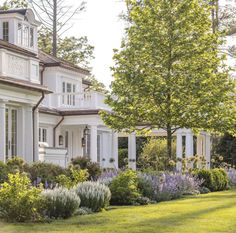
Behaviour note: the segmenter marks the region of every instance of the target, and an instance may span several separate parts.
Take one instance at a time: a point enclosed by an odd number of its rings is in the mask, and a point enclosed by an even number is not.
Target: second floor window
[[[75,98],[76,86],[75,84],[63,82],[62,85],[62,94],[63,92],[62,100],[62,104],[73,106],[75,106]]]
[[[28,26],[24,26],[23,31],[23,45],[27,47],[29,46],[29,27]]]
[[[8,43],[9,39],[9,22],[3,22],[3,40],[7,41]]]
[[[18,23],[18,44],[21,45],[22,43],[22,24],[20,23]]]
[[[47,142],[47,129],[45,128],[39,128],[39,142]]]

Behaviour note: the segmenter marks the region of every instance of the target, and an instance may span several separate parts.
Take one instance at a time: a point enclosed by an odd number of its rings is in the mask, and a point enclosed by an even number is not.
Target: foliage
[[[102,173],[97,180],[98,182],[106,185],[109,186],[113,179],[118,176],[119,172],[118,170],[112,169],[108,169],[102,172]]]
[[[95,162],[92,162],[89,158],[85,157],[76,157],[71,160],[71,164],[75,166],[79,166],[80,169],[87,169],[87,170],[89,174],[89,179],[94,180],[95,180],[101,175],[101,171],[102,172],[99,164]]]
[[[170,200],[178,198],[186,194],[194,194],[198,193],[198,192],[201,182],[200,180],[195,178],[191,175],[187,174],[173,173],[161,173],[158,175],[153,175],[141,173],[139,175],[139,183],[140,181],[139,187],[143,195],[144,195],[151,199],[151,200],[160,201]],[[146,186],[144,185],[146,182]]]
[[[28,1],[26,0],[5,0],[3,4],[0,8],[2,10],[8,10],[12,8],[27,8],[28,6]]]
[[[0,184],[7,180],[8,174],[8,168],[6,164],[1,161],[0,162]]]
[[[220,132],[235,131],[236,117],[236,108],[234,95],[236,86],[229,76],[227,67],[223,63],[225,58],[220,51],[220,46],[222,42],[219,38],[217,33],[213,34],[211,28],[210,6],[206,0],[187,0],[181,1],[151,0],[149,1],[126,1],[129,10],[127,17],[129,22],[126,35],[119,51],[115,51],[114,59],[112,91],[107,97],[106,103],[110,105],[113,113],[102,112],[103,121],[111,127],[119,131],[125,129],[130,132],[137,130],[136,126],[144,123],[152,128],[163,129],[167,134],[168,157],[171,158],[171,148],[172,136],[178,128],[191,128],[195,130],[211,130]]]
[[[118,162],[119,168],[123,168],[127,167],[128,163],[128,149],[126,148],[119,148],[118,151]]]
[[[88,66],[90,62],[94,57],[93,55],[94,47],[89,44],[86,36],[77,38],[73,37],[68,37],[62,38],[58,37],[57,52],[57,57],[76,65],[78,64],[82,67],[88,67]],[[38,44],[39,48],[43,51],[49,54],[52,54],[52,32],[51,32],[47,29],[43,27],[39,30]]]
[[[41,182],[47,186],[46,184],[51,184],[56,183],[56,178],[58,175],[65,174],[65,169],[57,165],[49,163],[40,162],[36,162],[32,164],[28,169],[29,174],[32,181],[38,181],[35,183],[39,183]]]
[[[93,211],[89,208],[85,207],[81,207],[76,211],[76,215],[88,215],[93,213]]]
[[[100,211],[108,206],[111,197],[111,193],[108,187],[103,184],[98,183],[100,182],[94,182],[89,181],[81,183],[75,188],[77,194],[80,198],[81,200],[81,206],[84,207],[90,208],[92,211],[96,212]]]
[[[26,175],[18,173],[14,174],[8,174],[8,181],[1,184],[0,193],[0,216],[8,221],[18,221],[16,222],[32,221],[40,219],[41,201],[40,192],[41,194],[41,189],[35,187],[31,187],[31,183],[29,179]]]
[[[207,188],[211,191],[219,191],[224,190],[228,188],[229,180],[229,179],[226,173],[223,169],[215,168],[216,169],[206,170],[208,169],[203,169],[195,171],[194,174],[199,179],[203,180],[203,182],[201,185],[202,187],[206,187]]]
[[[223,156],[223,158],[224,162],[228,163],[232,165],[236,165],[236,137],[234,137],[231,135],[226,133],[223,137],[221,137],[217,144],[215,146],[215,153],[219,155]]]
[[[166,139],[162,138],[152,138],[148,140],[148,141],[143,147],[143,149],[138,161],[138,167],[142,170],[148,169],[152,169],[155,171],[162,171],[166,170],[171,169],[175,166],[175,162],[172,167],[168,155],[166,145],[167,144]],[[175,157],[176,151],[176,142],[172,143],[172,157]]]
[[[111,191],[112,195],[111,199],[111,203],[115,205],[129,205],[134,204],[137,198],[141,196],[138,190],[138,178],[136,172],[135,172],[131,170],[126,170],[126,171],[119,173],[119,175],[113,179],[109,187]]]
[[[87,180],[89,175],[86,168],[85,170],[82,169],[75,169],[74,166],[72,166],[67,170],[69,170],[69,174],[68,175],[62,174],[56,177],[56,180],[59,185],[68,188],[70,188],[78,184],[78,183],[83,182]]]
[[[105,85],[101,82],[100,82],[92,75],[88,77],[87,76],[87,80],[91,82],[92,85],[89,88],[89,90],[91,90],[106,94],[108,93],[108,90],[107,90]]]
[[[150,199],[147,197],[139,196],[141,197],[136,198],[136,203],[140,205],[148,205],[150,203]]]
[[[13,173],[17,171],[22,172],[26,171],[28,167],[28,163],[27,165],[24,160],[22,158],[18,157],[15,157],[6,161],[8,162],[6,163],[9,171],[9,173]]]
[[[80,205],[80,199],[78,195],[76,194],[74,190],[69,190],[66,188],[58,187],[60,188],[55,188],[52,190],[49,189],[42,192],[42,196],[44,201],[46,210],[45,211],[46,216],[50,218],[67,218],[73,215]]]

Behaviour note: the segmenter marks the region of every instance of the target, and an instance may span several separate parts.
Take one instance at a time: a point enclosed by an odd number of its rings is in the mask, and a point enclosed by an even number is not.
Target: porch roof
[[[4,85],[13,86],[20,88],[26,89],[29,90],[39,92],[43,92],[47,94],[53,93],[48,88],[44,86],[39,84],[35,84],[31,82],[23,80],[21,80],[5,76],[0,76],[0,83]]]

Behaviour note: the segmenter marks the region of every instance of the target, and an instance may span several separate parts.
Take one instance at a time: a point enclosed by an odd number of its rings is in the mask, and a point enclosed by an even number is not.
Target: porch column
[[[97,125],[91,125],[90,128],[90,134],[91,132],[90,139],[90,157],[92,162],[97,162]]]
[[[128,167],[132,169],[132,170],[136,170],[136,137],[135,133],[131,133],[128,137]]]
[[[211,152],[211,145],[210,136],[211,135],[207,134],[205,136],[205,152],[206,164],[206,168],[210,169]]]
[[[178,161],[178,159],[182,159],[183,155],[182,140],[182,132],[177,132],[176,138],[177,136],[176,145],[176,154],[177,160],[176,167],[177,171],[181,171],[182,167],[182,162],[180,161]]]
[[[202,140],[202,135],[198,135],[197,138],[197,152],[196,150],[197,156],[203,156]],[[202,166],[201,162],[198,162],[197,165],[198,168],[201,168]]]
[[[117,170],[118,168],[118,133],[113,131],[112,136],[112,156],[114,159],[114,165]]]
[[[34,127],[33,125],[34,129],[34,162],[38,161],[39,159],[39,113],[37,108],[34,112]]]
[[[25,154],[24,156],[27,163],[32,163],[33,161],[33,120],[32,109],[32,105],[31,107],[30,105],[25,107],[25,127],[26,125],[25,132]]]
[[[5,158],[6,150],[5,151],[6,143],[6,128],[5,121],[6,123],[5,118],[5,102],[0,102],[0,120],[1,124],[0,129],[0,161],[1,161],[5,162]]]
[[[187,132],[189,133],[186,133],[186,156],[187,158],[193,156],[193,134],[191,132]]]

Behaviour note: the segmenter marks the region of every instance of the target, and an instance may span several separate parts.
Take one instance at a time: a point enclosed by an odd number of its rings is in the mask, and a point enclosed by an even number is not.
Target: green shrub
[[[135,172],[131,170],[126,170],[128,171],[121,172],[118,176],[114,178],[109,186],[112,194],[111,201],[112,204],[119,205],[128,205],[133,204],[135,203],[137,198],[141,196],[138,190],[138,178],[136,172]]]
[[[51,190],[49,189],[42,192],[42,196],[44,201],[45,207],[45,215],[50,218],[67,218],[73,215],[75,212],[79,207],[80,203],[80,199],[79,197],[74,190],[68,190],[67,188],[59,187],[60,188],[55,188]]]
[[[165,138],[161,138],[155,139],[157,138],[152,138],[147,141],[147,142],[143,147],[139,158],[138,161],[137,165],[142,171],[147,169],[149,170],[160,171],[164,171],[168,169],[172,169],[174,165],[173,166],[170,162],[170,158],[169,160],[167,150],[166,144],[167,146],[167,141]],[[174,159],[175,155],[176,147],[176,143],[177,142],[173,141],[172,146],[172,156]]]
[[[118,151],[118,162],[119,168],[123,168],[127,167],[128,163],[128,149],[126,148],[120,148]]]
[[[103,184],[96,182],[87,181],[87,182],[80,183],[75,189],[77,194],[80,198],[81,200],[81,206],[84,207],[90,208],[92,211],[96,212],[100,211],[104,208],[106,208],[109,204],[110,199],[111,197],[111,193],[108,187]]]
[[[219,191],[227,189],[229,181],[228,177],[225,171],[222,169],[214,168],[216,169],[206,170],[208,169],[203,169],[195,171],[194,173],[199,179],[203,180],[203,184],[202,182],[201,187],[203,187],[207,188],[211,191]]]
[[[8,168],[9,173],[12,173],[21,172],[21,173],[27,170],[28,169],[28,165],[23,159],[18,157],[15,157],[6,161],[8,162],[6,163]]]
[[[68,173],[70,174],[66,175],[62,174],[56,177],[56,180],[59,185],[60,186],[67,187],[65,188],[70,188],[76,185],[81,182],[85,182],[88,178],[89,175],[86,168],[85,170],[79,169],[75,169],[74,166],[72,166],[68,169]]]
[[[87,170],[89,174],[89,179],[92,180],[97,180],[97,178],[101,175],[102,171],[99,164],[95,162],[91,162],[91,160],[89,158],[85,157],[76,157],[71,160],[72,166],[73,164],[76,168],[77,166],[81,169],[87,169]]]
[[[138,189],[143,197],[146,197],[152,200],[154,199],[154,192],[151,182],[149,182],[146,180],[145,180],[143,176],[139,175],[138,178]]]
[[[40,195],[41,189],[35,187],[31,187],[31,183],[28,177],[23,174],[18,173],[14,174],[8,174],[8,181],[1,184],[0,193],[0,216],[8,221],[15,221],[19,222],[30,221],[38,220],[40,217],[40,213],[42,200]]]
[[[40,178],[41,182],[44,183],[46,182],[51,183],[56,183],[56,178],[57,176],[62,174],[66,174],[66,170],[58,165],[56,165],[49,163],[39,162],[35,162],[29,167],[27,171],[30,175],[31,180],[34,181]]]
[[[8,168],[6,164],[1,161],[0,162],[0,184],[6,181],[8,176]]]

